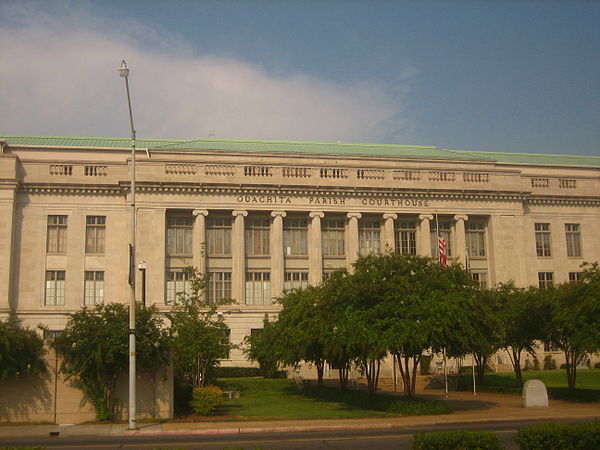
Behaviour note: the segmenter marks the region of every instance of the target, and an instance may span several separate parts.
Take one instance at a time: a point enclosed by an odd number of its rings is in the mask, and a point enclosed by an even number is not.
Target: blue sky
[[[1,134],[128,136],[123,82],[115,72],[124,57],[130,66],[136,128],[140,137],[190,138],[212,136],[223,138],[275,139],[418,144],[469,150],[600,155],[600,1],[466,1],[183,1],[102,1],[0,2],[0,96]]]

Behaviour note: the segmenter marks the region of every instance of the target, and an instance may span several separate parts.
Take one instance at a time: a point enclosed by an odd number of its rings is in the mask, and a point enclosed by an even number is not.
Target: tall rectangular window
[[[59,270],[53,270],[49,271],[46,271],[45,298],[45,305],[64,305],[65,299],[65,271]]]
[[[439,228],[439,231],[442,235],[445,241],[446,245],[446,252],[448,257],[452,257],[451,236],[451,226],[449,222],[439,222],[436,227],[435,221],[431,225],[430,237],[431,243],[431,253],[434,258],[439,258],[439,251],[437,231]]]
[[[167,254],[172,255],[191,256],[193,251],[192,248],[193,224],[193,217],[176,217],[168,217],[167,222]]]
[[[580,225],[573,223],[567,223],[565,225],[567,252],[567,257],[581,257],[581,244]]]
[[[551,256],[550,226],[550,224],[546,223],[535,223],[535,233],[536,253],[538,257],[547,257]]]
[[[165,300],[167,304],[174,304],[178,302],[180,296],[185,295],[190,295],[192,292],[192,284],[189,277],[189,273],[181,270],[174,270],[166,272],[166,298]]]
[[[271,304],[270,287],[270,272],[246,272],[246,283],[245,288],[246,304],[251,305],[266,305]]]
[[[472,279],[478,283],[478,287],[481,289],[486,289],[488,285],[487,276],[487,272],[474,272],[474,271],[470,273]]]
[[[553,272],[539,272],[538,275],[538,283],[540,288],[544,288],[549,287],[553,285]]]
[[[396,223],[395,234],[395,252],[402,254],[407,254],[416,255],[416,224],[412,221],[400,221]]]
[[[270,221],[267,219],[250,219],[246,221],[245,234],[245,246],[246,255],[251,256],[264,256],[269,255],[269,249]]]
[[[230,358],[231,342],[231,329],[227,328],[223,330],[223,335],[221,343],[222,347],[222,353],[221,358],[226,359]]]
[[[283,229],[284,249],[286,255],[295,256],[302,256],[308,254],[308,221],[305,219],[285,219]]]
[[[359,221],[358,233],[359,243],[359,255],[379,254],[381,250],[381,221],[375,220],[364,219]]]
[[[84,301],[84,305],[94,305],[103,303],[104,299],[104,271],[85,271]]]
[[[231,298],[231,272],[211,272],[209,274],[209,279],[207,285],[207,301],[213,304],[219,301],[227,298]]]
[[[209,256],[226,256],[231,255],[231,245],[232,223],[231,218],[207,218],[206,222],[207,244]]]
[[[55,253],[62,254],[66,252],[67,226],[67,215],[49,215],[47,225],[47,253]]]
[[[341,256],[345,255],[345,220],[323,220],[321,229],[322,233],[322,250],[323,256]]]
[[[580,281],[581,280],[582,272],[569,272],[568,274],[568,278],[570,282]]]
[[[106,216],[86,216],[86,233],[85,252],[89,254],[104,254],[105,250],[105,242],[106,220]]]
[[[465,222],[465,229],[466,247],[468,256],[473,258],[484,257],[486,256],[485,241],[485,223],[469,222]]]
[[[289,291],[295,289],[300,289],[307,288],[309,284],[308,281],[308,272],[304,271],[291,271],[285,272],[284,287],[284,291]]]

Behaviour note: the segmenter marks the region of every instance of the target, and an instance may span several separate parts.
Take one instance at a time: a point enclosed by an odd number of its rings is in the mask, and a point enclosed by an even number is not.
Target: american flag
[[[448,262],[447,259],[447,246],[443,233],[438,231],[438,244],[439,256],[440,264],[444,267],[446,267]]]

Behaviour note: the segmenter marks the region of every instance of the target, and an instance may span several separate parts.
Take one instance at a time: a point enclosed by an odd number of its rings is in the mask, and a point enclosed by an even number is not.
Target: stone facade
[[[147,303],[166,311],[176,291],[187,288],[181,269],[190,264],[212,274],[209,299],[232,296],[239,304],[224,309],[232,343],[238,344],[254,329],[260,329],[265,314],[276,315],[279,307],[271,301],[290,287],[319,283],[332,270],[352,264],[360,252],[390,249],[432,255],[432,234],[438,227],[447,235],[452,258],[467,264],[483,285],[512,280],[521,286],[563,282],[578,275],[582,261],[600,261],[600,157],[563,157],[451,151],[427,147],[208,140],[182,141],[139,141],[136,159],[136,262],[146,261]],[[28,325],[44,324],[51,330],[62,330],[68,313],[92,302],[128,302],[128,245],[130,233],[130,147],[127,139],[57,138],[3,136],[0,145],[0,318],[13,311]],[[234,350],[224,365],[247,364],[241,350]],[[141,300],[141,272],[136,270],[137,296]]]

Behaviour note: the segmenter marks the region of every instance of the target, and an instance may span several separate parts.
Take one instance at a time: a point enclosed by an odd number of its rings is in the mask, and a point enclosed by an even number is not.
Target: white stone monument
[[[523,405],[525,408],[532,407],[548,407],[548,397],[546,388],[544,384],[541,380],[533,379],[525,382],[522,393],[523,401]]]

